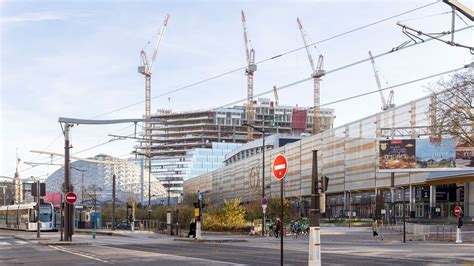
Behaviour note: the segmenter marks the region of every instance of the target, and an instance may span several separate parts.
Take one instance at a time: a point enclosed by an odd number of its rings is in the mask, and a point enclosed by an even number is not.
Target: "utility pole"
[[[313,150],[312,167],[311,199],[310,220],[310,231],[309,252],[308,265],[321,265],[320,225],[320,198],[318,179],[318,150]]]
[[[64,125],[65,149],[65,153],[64,174],[65,174],[63,190],[64,195],[69,192],[74,191],[70,185],[70,147],[69,132],[72,125],[66,122]],[[71,228],[73,221],[72,211],[71,210],[72,204],[68,204],[64,210],[64,241],[72,241],[72,228]]]
[[[40,182],[41,181],[37,180],[37,238],[40,238],[40,189]]]
[[[107,120],[90,120],[70,118],[66,118],[60,117],[57,122],[64,123],[63,131],[65,142],[65,153],[64,174],[65,172],[63,191],[65,195],[68,192],[73,192],[73,188],[70,183],[70,143],[69,134],[70,128],[74,125],[86,124],[93,125],[118,124],[118,123],[143,122],[145,119],[129,119]],[[64,241],[72,241],[73,227],[73,216],[74,204],[69,204],[65,209],[64,226]]]
[[[116,230],[115,229],[115,206],[116,194],[115,196],[116,188],[116,175],[114,174],[112,178],[113,178],[112,183],[112,231]]]

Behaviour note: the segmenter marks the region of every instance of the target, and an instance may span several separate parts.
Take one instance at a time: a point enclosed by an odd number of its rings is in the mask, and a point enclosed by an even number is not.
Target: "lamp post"
[[[148,219],[150,222],[151,218],[151,159],[152,155],[150,154],[139,153],[139,152],[134,151],[131,153],[138,155],[140,155],[147,158],[148,160],[148,177],[149,181],[148,194]]]
[[[261,129],[245,123],[242,125],[245,126],[250,127],[257,131],[261,132],[263,136],[262,137],[262,202],[261,200],[263,213],[262,228],[262,236],[265,236],[265,214],[267,203],[267,201],[265,197],[265,133],[264,129]]]

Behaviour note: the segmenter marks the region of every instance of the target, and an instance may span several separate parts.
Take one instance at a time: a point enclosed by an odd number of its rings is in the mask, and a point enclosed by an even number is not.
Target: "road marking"
[[[152,251],[139,250],[129,249],[121,247],[101,246],[100,245],[101,248],[118,249],[123,249],[131,251],[139,252],[148,253],[154,254],[157,257],[163,256],[183,260],[194,260],[211,263],[220,263],[226,265],[241,266],[245,266],[248,264],[241,264],[229,262],[214,260],[199,258],[184,256],[168,254],[160,253]]]
[[[18,240],[16,241],[15,242],[21,245],[23,244],[27,244],[30,242]]]
[[[11,245],[11,243],[5,242],[0,242],[0,245],[5,245],[3,246],[10,245]]]
[[[84,257],[90,259],[98,261],[105,263],[111,263],[110,261],[104,260],[87,255],[75,252],[62,247],[60,247],[49,245],[49,247],[63,252],[75,255]]]

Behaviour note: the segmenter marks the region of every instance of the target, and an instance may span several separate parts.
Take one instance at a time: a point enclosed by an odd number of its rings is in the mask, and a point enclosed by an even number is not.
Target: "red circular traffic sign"
[[[77,200],[77,194],[73,192],[69,192],[67,193],[66,193],[65,197],[65,201],[70,204],[74,204]]]
[[[280,155],[277,155],[273,162],[272,169],[273,174],[277,180],[281,180],[286,176],[288,167],[287,159],[286,158],[283,154],[278,154]]]
[[[454,209],[454,214],[456,217],[460,217],[462,212],[462,208],[460,206],[456,206]]]

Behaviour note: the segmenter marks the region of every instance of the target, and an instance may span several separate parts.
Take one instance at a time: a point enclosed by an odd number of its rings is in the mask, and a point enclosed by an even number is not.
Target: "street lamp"
[[[265,133],[264,129],[261,129],[253,126],[246,123],[242,125],[245,126],[250,127],[257,131],[261,132],[263,136],[262,139],[262,189],[262,206],[263,212],[262,231],[262,236],[265,236],[265,214],[267,201],[265,197]]]
[[[145,157],[148,159],[148,172],[149,178],[148,176],[149,181],[148,196],[148,219],[150,222],[151,218],[151,157],[152,157],[151,153],[149,154],[141,153],[134,151],[131,153],[136,154]]]

